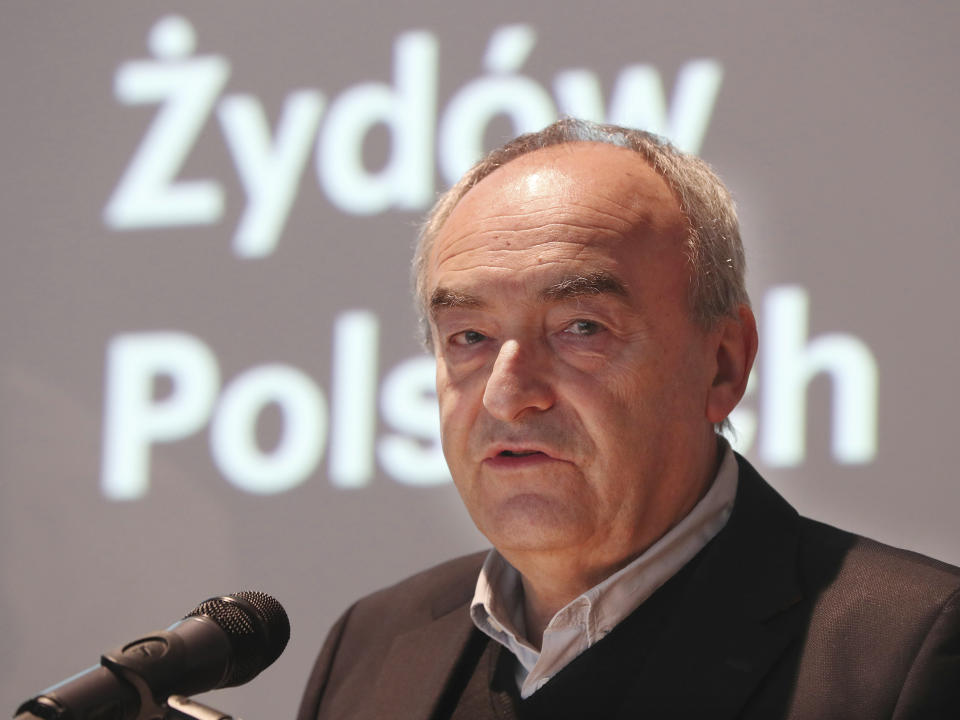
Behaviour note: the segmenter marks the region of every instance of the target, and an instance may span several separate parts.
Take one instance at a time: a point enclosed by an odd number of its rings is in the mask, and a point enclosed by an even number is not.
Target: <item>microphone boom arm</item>
[[[180,695],[171,695],[166,702],[170,711],[166,716],[168,720],[234,720],[232,716],[216,709]]]

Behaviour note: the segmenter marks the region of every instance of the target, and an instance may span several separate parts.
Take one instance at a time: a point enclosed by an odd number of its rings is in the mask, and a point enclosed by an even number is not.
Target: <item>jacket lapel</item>
[[[708,545],[649,652],[625,707],[631,709],[627,716],[648,709],[657,718],[709,718],[716,720],[737,717],[747,700],[792,640],[803,631],[805,614],[798,574],[798,517],[795,511],[766,484],[746,461],[738,457],[741,467],[736,505],[725,529]]]
[[[806,613],[798,575],[798,514],[739,456],[741,466],[736,504],[726,527],[707,547],[647,653],[643,667],[639,668],[621,717],[649,714],[659,720],[708,717],[719,720],[737,717],[751,695],[789,645],[803,631]],[[469,614],[469,595],[446,596],[433,610],[433,620],[401,635],[392,643],[375,689],[376,718],[429,720],[474,630]]]
[[[391,645],[375,688],[375,717],[384,719],[427,720],[433,712],[459,659],[464,652],[474,627],[469,617],[469,598],[458,598],[454,607],[449,608],[449,600],[435,607],[433,621],[398,636]]]

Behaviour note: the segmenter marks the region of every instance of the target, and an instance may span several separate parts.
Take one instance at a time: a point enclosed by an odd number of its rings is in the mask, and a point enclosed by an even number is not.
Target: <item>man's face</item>
[[[464,196],[440,231],[428,259],[427,280],[444,452],[458,489],[477,526],[510,561],[524,553],[570,553],[586,566],[611,568],[626,563],[680,519],[695,502],[714,467],[716,445],[704,408],[716,368],[715,338],[692,321],[689,305],[689,270],[684,248],[688,225],[670,188],[636,152],[603,144],[576,143],[535,151],[500,167]]]

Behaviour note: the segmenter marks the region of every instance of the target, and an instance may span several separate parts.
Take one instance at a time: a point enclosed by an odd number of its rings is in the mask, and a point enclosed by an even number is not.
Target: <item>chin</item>
[[[571,502],[536,494],[518,494],[501,503],[494,511],[477,524],[481,531],[499,550],[516,550],[521,551],[558,549],[580,543],[589,535],[586,520]]]

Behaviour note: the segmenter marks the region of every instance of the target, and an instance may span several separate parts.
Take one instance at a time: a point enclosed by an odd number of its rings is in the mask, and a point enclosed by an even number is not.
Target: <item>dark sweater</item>
[[[434,718],[440,720],[555,720],[614,717],[625,704],[640,701],[632,695],[632,681],[649,661],[648,650],[664,625],[663,621],[697,563],[696,557],[607,635],[574,659],[538,690],[526,699],[521,699],[515,681],[515,658],[510,652],[478,631],[472,636],[470,643],[450,681]]]

